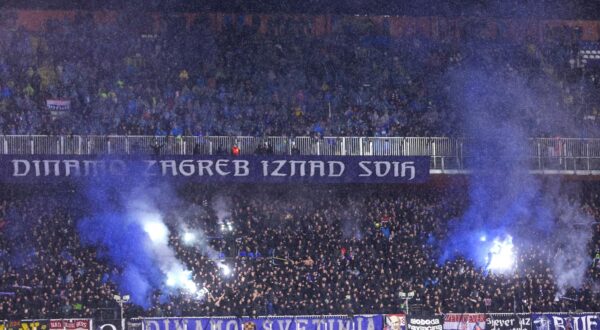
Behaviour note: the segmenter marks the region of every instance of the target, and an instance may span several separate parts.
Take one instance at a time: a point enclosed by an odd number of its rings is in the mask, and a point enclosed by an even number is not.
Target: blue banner
[[[383,315],[359,315],[352,317],[336,317],[332,316],[320,317],[313,316],[303,317],[284,317],[262,318],[181,318],[147,319],[143,320],[144,330],[381,330],[383,327]]]
[[[600,330],[599,321],[600,314],[585,314],[532,314],[532,330]]]
[[[11,182],[29,182],[92,177],[133,177],[164,178],[206,183],[213,182],[246,183],[424,183],[429,177],[429,157],[359,156],[242,156],[238,157],[226,156],[161,156],[153,158],[114,157],[31,155],[0,156],[0,180]]]

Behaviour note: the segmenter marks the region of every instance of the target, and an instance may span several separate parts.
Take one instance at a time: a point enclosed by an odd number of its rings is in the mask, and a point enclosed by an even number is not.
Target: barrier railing
[[[478,156],[478,148],[473,147],[473,140],[462,138],[432,137],[330,137],[319,138],[309,137],[284,137],[210,136],[206,137],[126,136],[26,136],[6,135],[0,137],[0,154],[7,155],[17,154],[60,155],[121,154],[204,155],[229,154],[233,145],[238,145],[241,154],[252,154],[259,151],[259,146],[265,147],[269,153],[277,155],[291,155],[296,154],[309,155],[348,156],[377,156],[382,155],[413,156],[422,155],[431,157],[431,173],[461,173],[470,170],[474,158]],[[530,170],[542,173],[596,174],[600,169],[600,139],[550,138],[533,138],[528,140],[526,145],[518,146],[522,151],[516,153],[519,161],[526,161],[530,163]]]

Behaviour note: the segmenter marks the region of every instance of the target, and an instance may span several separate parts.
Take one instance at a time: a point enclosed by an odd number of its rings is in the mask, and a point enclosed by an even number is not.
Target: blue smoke
[[[124,178],[117,180],[106,177],[91,180],[85,187],[87,200],[90,206],[90,215],[78,221],[78,231],[83,244],[98,247],[98,257],[109,261],[112,266],[122,268],[121,272],[110,279],[117,284],[119,291],[130,295],[134,303],[145,308],[150,307],[153,288],[159,288],[165,278],[156,264],[156,259],[148,248],[148,235],[128,211],[126,206],[136,197],[132,195],[135,185],[131,180]]]
[[[130,295],[133,303],[146,308],[151,307],[153,295],[158,292],[162,295],[183,293],[198,294],[198,288],[191,278],[191,274],[182,262],[177,259],[175,252],[168,244],[169,232],[158,206],[172,200],[169,187],[157,182],[145,182],[139,176],[129,175],[117,179],[105,177],[90,180],[85,186],[86,197],[89,204],[88,216],[81,219],[78,223],[78,231],[83,244],[94,246],[98,249],[98,256],[120,271],[109,279],[116,284],[121,293]]]
[[[440,258],[441,262],[462,255],[472,259],[480,266],[485,266],[488,261],[489,253],[494,238],[503,238],[510,234],[518,242],[524,242],[531,235],[536,235],[539,240],[552,233],[553,226],[553,216],[548,197],[544,194],[540,182],[529,172],[530,152],[528,142],[528,125],[533,119],[530,110],[536,106],[536,95],[516,73],[505,69],[498,69],[482,66],[476,66],[472,68],[459,68],[449,74],[451,90],[449,95],[456,108],[462,109],[465,134],[470,138],[465,145],[467,158],[466,165],[472,172],[469,191],[470,205],[462,217],[449,222],[449,233],[443,244],[443,252]]]
[[[448,74],[450,100],[454,107],[462,111],[465,135],[471,139],[465,143],[466,165],[471,171],[469,193],[470,205],[461,218],[450,220],[448,236],[441,243],[442,251],[439,262],[443,262],[461,256],[471,258],[479,267],[487,267],[493,244],[511,236],[517,249],[537,249],[551,265],[558,287],[559,297],[570,287],[579,288],[584,280],[589,258],[587,246],[592,238],[591,229],[594,219],[583,211],[579,201],[563,193],[560,181],[547,179],[543,182],[529,172],[535,151],[531,150],[528,141],[533,127],[540,126],[551,132],[570,126],[568,110],[556,108],[557,100],[561,93],[552,81],[542,81],[531,76],[524,78],[515,70],[501,64],[478,64],[457,68]],[[542,112],[538,111],[539,107],[544,107]],[[529,265],[516,265],[523,268]]]
[[[153,257],[146,248],[145,243],[147,239],[147,235],[137,223],[128,218],[128,214],[109,212],[113,205],[105,204],[107,211],[94,214],[90,217],[82,219],[78,224],[79,233],[83,243],[99,247],[99,257],[108,259],[113,266],[122,267],[123,271],[111,280],[118,285],[119,291],[130,295],[134,303],[145,308],[149,307],[153,288],[160,287],[164,277],[156,266]]]

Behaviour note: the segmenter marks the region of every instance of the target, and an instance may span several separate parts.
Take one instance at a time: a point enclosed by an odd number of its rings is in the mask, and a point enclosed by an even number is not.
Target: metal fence
[[[233,145],[237,145],[242,155],[253,154],[262,148],[275,155],[325,155],[348,156],[415,156],[419,155],[430,156],[432,173],[459,173],[467,171],[474,166],[476,158],[487,155],[482,151],[493,152],[481,146],[485,142],[459,138],[431,137],[327,137],[322,138],[306,137],[245,137],[220,136],[198,137],[132,136],[13,136],[0,136],[0,154],[5,155],[23,154],[50,155],[144,154],[157,155],[206,155],[229,154]],[[518,146],[494,146],[498,148],[514,148],[515,154],[511,161],[529,162],[531,170],[546,173],[595,174],[600,174],[600,139],[546,138],[533,138]]]

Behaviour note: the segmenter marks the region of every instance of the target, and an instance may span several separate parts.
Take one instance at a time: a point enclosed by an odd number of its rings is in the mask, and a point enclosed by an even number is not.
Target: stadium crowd
[[[479,34],[476,24],[464,33],[463,40],[439,38],[435,40],[422,37],[392,38],[384,26],[377,26],[357,18],[339,18],[334,22],[333,33],[321,36],[313,33],[311,24],[300,17],[274,16],[269,20],[266,32],[258,32],[259,21],[243,26],[236,15],[226,16],[222,31],[215,31],[205,16],[200,15],[189,28],[182,16],[168,16],[156,33],[148,16],[123,13],[116,23],[95,24],[89,14],[79,13],[74,20],[49,21],[44,30],[35,33],[15,26],[8,10],[0,19],[0,134],[163,135],[276,135],[297,136],[320,135],[389,136],[462,136],[461,106],[448,100],[448,75],[454,70],[475,66],[493,70],[497,66],[527,78],[527,86],[541,101],[534,107],[523,110],[532,136],[595,136],[594,124],[598,101],[597,72],[592,68],[580,69],[575,62],[580,37],[576,29],[558,28],[547,32],[543,42],[489,39]],[[70,100],[72,109],[63,115],[52,114],[45,102],[50,99]],[[568,117],[557,119],[556,112],[566,113]]]
[[[0,134],[165,135],[402,136],[462,136],[461,108],[449,99],[448,79],[452,72],[474,66],[493,72],[495,67],[526,78],[526,86],[539,96],[534,107],[521,110],[529,135],[584,137],[597,135],[593,126],[598,109],[598,72],[574,65],[579,39],[576,28],[549,31],[543,43],[487,39],[476,31],[465,31],[465,40],[432,40],[421,37],[391,38],[384,28],[366,24],[358,18],[338,19],[331,35],[317,36],[301,17],[273,16],[265,32],[258,32],[258,22],[243,26],[231,15],[216,32],[201,14],[190,27],[178,16],[168,16],[158,31],[147,31],[151,24],[144,15],[123,14],[115,24],[97,24],[82,12],[73,21],[50,21],[40,33],[16,28],[8,10],[0,14]],[[405,308],[398,292],[416,291],[414,304],[426,306],[437,312],[506,312],[600,310],[600,227],[596,224],[584,286],[568,289],[562,300],[551,270],[552,259],[535,249],[519,251],[518,270],[512,275],[495,274],[464,258],[439,263],[439,243],[448,232],[448,221],[463,214],[469,198],[465,186],[430,186],[365,188],[352,186],[240,187],[235,189],[188,187],[178,193],[194,209],[183,218],[190,227],[201,229],[232,272],[225,275],[205,247],[187,245],[176,224],[180,217],[174,209],[164,212],[172,234],[168,242],[192,272],[194,281],[202,285],[202,295],[177,294],[165,299],[163,292],[156,291],[149,309],[126,305],[128,316],[246,315],[392,313]],[[123,269],[111,265],[97,248],[82,244],[76,224],[89,211],[78,186],[4,186],[0,190],[0,315],[7,318],[92,317],[100,310],[115,308],[116,280]],[[583,193],[584,211],[600,219],[600,198],[590,183]],[[47,109],[47,100],[70,100],[70,111],[59,113]],[[226,218],[211,205],[220,198],[226,206]],[[152,152],[160,155],[162,146],[156,143]],[[272,153],[270,145],[259,153]]]
[[[446,235],[448,221],[462,214],[468,199],[463,186],[392,187],[356,189],[352,187],[268,187],[264,189],[241,187],[229,190],[188,187],[179,192],[192,211],[167,210],[164,214],[171,229],[170,245],[192,271],[194,281],[202,285],[203,295],[180,294],[167,299],[157,290],[149,310],[128,304],[126,310],[128,316],[164,316],[386,313],[405,309],[398,292],[416,291],[417,298],[410,306],[422,305],[439,312],[507,312],[600,310],[598,283],[600,279],[600,226],[594,225],[595,236],[590,249],[588,270],[582,288],[568,290],[563,295],[570,299],[557,299],[558,288],[551,271],[552,256],[542,256],[539,250],[519,251],[517,271],[509,275],[494,274],[464,258],[438,263],[439,247],[435,242]],[[76,224],[86,211],[79,192],[72,187],[44,188],[31,186],[1,190],[0,222],[0,315],[9,318],[94,317],[99,310],[116,307],[113,296],[117,291],[114,280],[123,269],[112,265],[95,249],[81,244]],[[211,246],[231,268],[231,274],[225,274],[199,244],[186,245],[174,218],[182,218],[189,227],[203,230]],[[584,209],[596,218],[600,217],[600,199],[596,188],[587,187],[584,192]],[[33,188],[38,192],[35,196],[27,195]]]

